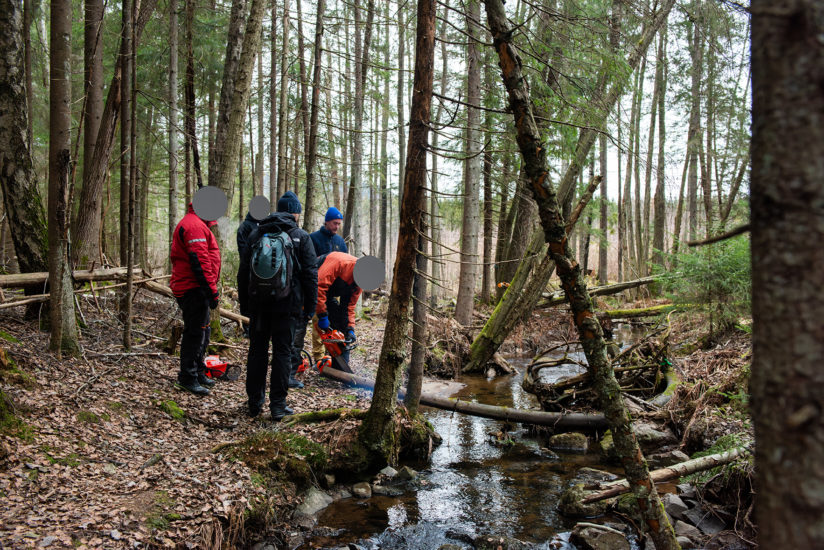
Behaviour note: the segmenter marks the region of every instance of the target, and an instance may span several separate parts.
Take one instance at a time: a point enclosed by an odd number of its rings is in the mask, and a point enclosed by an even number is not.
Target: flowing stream
[[[368,499],[349,498],[335,501],[319,515],[315,535],[307,539],[300,548],[346,548],[350,542],[367,549],[434,549],[448,543],[466,547],[469,541],[480,535],[509,537],[536,544],[538,548],[571,548],[567,541],[569,531],[576,522],[559,515],[556,506],[559,498],[579,469],[586,466],[619,473],[618,469],[603,464],[597,451],[586,453],[566,453],[547,450],[545,438],[530,435],[527,428],[517,425],[501,437],[504,422],[424,407],[425,415],[443,438],[443,443],[433,450],[430,462],[423,464],[407,464],[420,472],[419,487],[396,497],[374,496]],[[459,380],[466,386],[450,396],[486,404],[538,409],[537,400],[520,388],[523,375],[530,358],[507,358],[519,373],[488,381],[481,377],[469,377]],[[575,365],[558,368],[558,378],[577,374],[580,370]]]

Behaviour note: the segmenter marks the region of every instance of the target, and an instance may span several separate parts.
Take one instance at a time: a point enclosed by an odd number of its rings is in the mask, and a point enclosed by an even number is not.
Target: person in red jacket
[[[352,342],[356,340],[354,328],[355,324],[355,310],[357,302],[363,290],[354,282],[354,271],[357,260],[354,256],[343,252],[334,251],[326,256],[318,270],[318,291],[316,311],[317,319],[317,328],[321,331],[327,331],[330,327],[343,332],[347,340]],[[348,363],[350,351],[346,350],[341,357]]]
[[[206,221],[199,217],[190,202],[187,213],[175,228],[171,249],[172,272],[170,286],[182,311],[184,324],[180,353],[180,369],[176,385],[198,395],[207,395],[214,381],[205,376],[204,356],[209,343],[210,331],[210,309],[217,309],[219,296],[217,286],[221,265],[221,257],[217,241],[209,228],[215,225],[216,221]]]

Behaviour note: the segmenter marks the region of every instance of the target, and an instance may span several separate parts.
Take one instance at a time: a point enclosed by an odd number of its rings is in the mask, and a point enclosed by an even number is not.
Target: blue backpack
[[[252,245],[251,252],[249,293],[250,299],[268,303],[286,298],[291,294],[295,264],[293,251],[294,247],[292,239],[287,232],[282,231],[275,233],[265,233]]]

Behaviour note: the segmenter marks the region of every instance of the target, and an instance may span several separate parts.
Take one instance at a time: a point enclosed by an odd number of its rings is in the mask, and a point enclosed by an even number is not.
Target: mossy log
[[[604,285],[588,289],[590,297],[616,294],[622,291],[653,283],[659,278],[654,276],[650,276],[630,281],[608,285]],[[568,302],[565,291],[561,290],[553,293],[542,294],[543,300],[538,304],[537,308],[544,308],[553,307]]]
[[[328,422],[336,420],[346,416],[358,419],[362,419],[365,415],[367,411],[359,409],[338,408],[336,409],[328,409],[317,411],[313,411],[292,415],[283,420],[282,425],[287,426],[303,423],[313,423]]]
[[[34,272],[32,273],[20,273],[16,274],[0,275],[0,287],[5,288],[16,288],[34,285],[44,285],[48,280],[49,272]],[[104,268],[92,270],[75,270],[72,275],[72,279],[76,282],[103,281],[126,277],[127,271],[127,267],[118,267],[116,268]],[[137,265],[135,269],[140,269]]]
[[[607,310],[602,313],[613,319],[618,318],[637,318],[654,316],[669,312],[677,308],[677,306],[670,304],[661,304],[644,308]]]
[[[747,446],[742,446],[720,453],[694,459],[650,472],[650,476],[655,483],[676,479],[694,473],[707,470],[722,465],[730,463],[739,458],[747,456],[752,450]],[[626,479],[622,479],[610,483],[603,487],[600,491],[590,494],[582,499],[582,504],[588,504],[629,492],[629,485]]]
[[[552,427],[555,432],[590,430],[601,430],[607,428],[606,420],[602,414],[561,413],[527,410],[473,403],[454,399],[434,397],[423,393],[421,397],[421,404],[433,407],[491,419]],[[355,386],[372,389],[374,384],[371,380],[331,368],[326,366],[321,373],[325,376]],[[403,399],[404,392],[400,390],[398,396]]]

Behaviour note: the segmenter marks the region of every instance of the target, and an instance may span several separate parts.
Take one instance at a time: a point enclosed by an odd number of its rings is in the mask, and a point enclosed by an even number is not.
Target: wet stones
[[[561,497],[558,504],[558,508],[561,513],[566,516],[575,518],[596,517],[604,514],[607,506],[606,501],[600,501],[588,504],[583,504],[581,500],[585,497],[583,484],[575,484],[564,492]]]
[[[549,448],[556,450],[561,450],[584,453],[588,450],[588,439],[585,434],[577,432],[570,432],[568,433],[562,433],[551,436],[549,440]]]
[[[313,516],[333,502],[333,498],[323,491],[314,487],[310,487],[304,497],[304,499],[300,506],[298,506],[295,512],[295,516]]]
[[[372,497],[372,490],[370,484],[366,482],[360,482],[353,485],[352,490],[353,495],[359,498],[366,499]]]
[[[582,550],[630,550],[630,545],[624,534],[619,530],[603,525],[588,523],[579,523],[573,529],[570,536],[570,541],[578,548]]]

